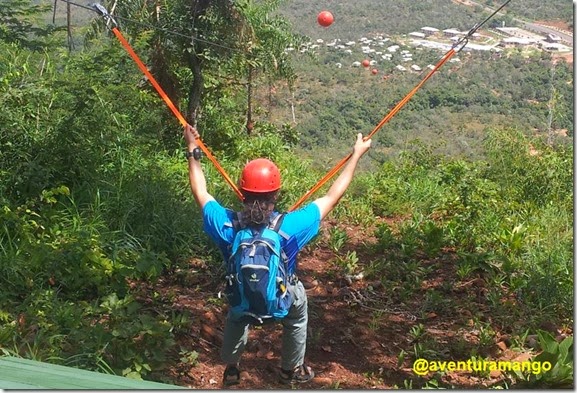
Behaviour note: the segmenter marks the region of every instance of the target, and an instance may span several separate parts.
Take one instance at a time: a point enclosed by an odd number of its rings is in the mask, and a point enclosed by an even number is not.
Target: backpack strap
[[[233,228],[235,232],[237,232],[245,227],[242,223],[241,216],[240,212],[233,212],[232,219],[230,222],[226,222],[223,224],[226,228],[227,227]]]
[[[289,238],[288,234],[281,230],[280,229],[281,226],[285,216],[285,213],[278,213],[271,221],[268,227],[268,228],[273,230],[279,234],[284,240],[288,240]]]
[[[275,216],[275,217],[271,219],[269,223],[268,228],[274,230],[276,233],[279,230],[281,225],[284,218],[284,214],[280,214],[280,213]]]
[[[268,227],[270,229],[276,232],[281,238],[281,255],[282,259],[287,267],[289,263],[289,258],[285,250],[285,246],[290,237],[287,233],[281,230],[280,229],[286,213],[279,213],[272,219]]]
[[[241,218],[241,213],[239,212],[234,212],[232,222],[232,226],[235,231],[236,232],[243,228],[244,226],[242,225]]]

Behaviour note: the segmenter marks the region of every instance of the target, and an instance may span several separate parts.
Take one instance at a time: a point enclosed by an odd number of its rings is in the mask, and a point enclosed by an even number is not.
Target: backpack
[[[226,286],[225,293],[229,303],[231,313],[235,318],[248,320],[254,323],[263,324],[264,322],[284,318],[288,313],[293,301],[293,296],[289,288],[293,273],[289,271],[289,259],[283,249],[289,238],[279,230],[284,215],[279,214],[266,226],[259,228],[240,228],[237,220],[232,223],[236,231],[227,262]]]

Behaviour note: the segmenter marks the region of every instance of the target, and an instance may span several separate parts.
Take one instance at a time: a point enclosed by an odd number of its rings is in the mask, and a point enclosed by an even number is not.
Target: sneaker
[[[280,375],[280,381],[285,384],[306,383],[312,380],[315,374],[311,368],[304,364],[300,366],[297,366],[294,370],[288,371],[281,368]]]
[[[236,365],[227,365],[223,375],[223,384],[224,386],[228,386],[235,385],[239,383],[241,378],[240,375],[240,371]]]

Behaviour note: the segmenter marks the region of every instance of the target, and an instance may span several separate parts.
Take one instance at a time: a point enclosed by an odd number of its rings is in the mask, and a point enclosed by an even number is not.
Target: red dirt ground
[[[449,250],[433,261],[423,257],[419,262],[424,266],[431,266],[435,270],[421,285],[421,296],[430,288],[450,288],[446,295],[456,302],[461,298],[468,298],[467,306],[456,306],[442,313],[422,312],[423,297],[418,295],[404,304],[395,304],[379,295],[380,281],[362,279],[349,282],[334,267],[336,254],[327,247],[328,230],[335,222],[324,222],[320,242],[301,251],[299,276],[307,288],[309,307],[309,330],[306,360],[317,375],[311,383],[297,387],[305,389],[383,389],[397,387],[404,388],[404,383],[412,382],[412,387],[422,387],[429,378],[416,376],[411,369],[415,343],[411,341],[410,330],[419,323],[425,326],[427,339],[434,344],[437,351],[456,361],[467,361],[472,349],[479,343],[481,333],[473,321],[473,315],[485,309],[485,282],[481,277],[462,282],[455,277],[454,256]],[[177,347],[198,353],[197,364],[179,363],[162,372],[178,385],[198,389],[220,389],[224,365],[220,363],[219,354],[226,305],[216,297],[220,287],[206,275],[198,274],[208,269],[201,260],[190,260],[190,274],[183,280],[163,280],[153,286],[142,286],[144,296],[156,293],[172,302],[174,311],[188,311],[192,319],[192,328],[188,333],[179,337]],[[248,345],[241,362],[242,382],[231,389],[281,389],[287,387],[277,382],[278,375],[281,328],[280,324],[251,329]],[[465,388],[482,388],[502,384],[506,377],[498,371],[482,376],[464,372],[447,372],[438,380],[448,387]],[[342,225],[338,225],[350,236],[342,252],[356,249],[360,266],[365,261],[381,257],[373,252],[369,246],[375,239],[369,236],[363,240],[364,233],[373,233],[371,229]],[[520,353],[510,347],[511,338],[506,327],[494,328],[495,334],[485,356],[493,360],[528,359],[530,352]],[[552,326],[548,329],[559,335],[565,333],[559,327]],[[398,358],[403,349],[407,354],[399,366]],[[472,298],[476,309],[467,309]]]

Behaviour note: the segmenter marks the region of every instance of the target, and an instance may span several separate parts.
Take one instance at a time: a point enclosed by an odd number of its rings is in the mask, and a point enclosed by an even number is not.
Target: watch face
[[[185,156],[188,160],[188,158],[192,157],[196,160],[200,160],[202,156],[202,152],[200,148],[196,147],[193,151],[189,151],[185,153]]]

